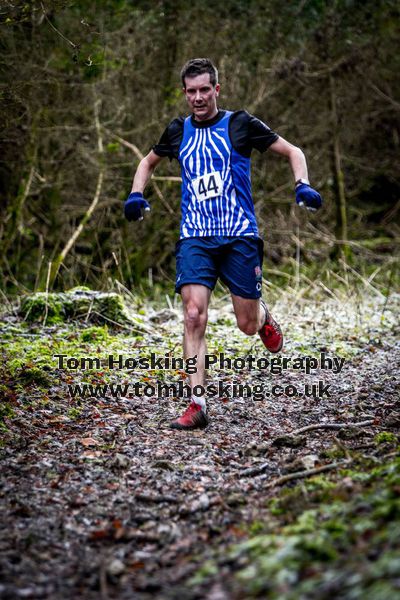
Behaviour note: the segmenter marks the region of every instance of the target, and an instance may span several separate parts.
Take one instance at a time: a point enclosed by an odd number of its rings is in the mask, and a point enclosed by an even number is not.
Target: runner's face
[[[210,73],[205,73],[194,77],[186,77],[185,80],[186,87],[182,88],[189,106],[193,112],[195,120],[201,121],[212,118],[218,113],[217,104],[217,99],[220,87],[217,83],[214,88],[210,81]]]

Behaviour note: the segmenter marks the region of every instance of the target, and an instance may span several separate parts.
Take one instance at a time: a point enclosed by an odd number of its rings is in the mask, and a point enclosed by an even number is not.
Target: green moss
[[[106,145],[106,151],[112,153],[113,153],[117,152],[120,148],[121,147],[119,143],[120,142],[111,142]]]
[[[141,324],[133,317],[129,313],[122,297],[114,292],[101,292],[93,291],[85,287],[76,287],[66,292],[54,293],[48,293],[40,292],[24,297],[21,302],[19,313],[27,322],[38,322],[48,325],[64,322],[72,319],[83,320],[101,324],[124,324],[133,323],[137,328]]]
[[[283,489],[268,505],[274,517],[274,521],[268,521],[268,531],[257,535],[250,535],[261,530],[259,520],[249,527],[250,538],[228,550],[228,561],[232,563],[235,581],[232,585],[236,588],[238,597],[252,598],[267,597],[272,600],[295,600],[302,598],[317,600],[339,597],[357,599],[398,598],[398,574],[400,570],[400,500],[398,493],[400,482],[400,457],[387,464],[373,466],[370,461],[361,462],[353,469],[351,479],[348,472],[337,474],[338,482],[329,480],[329,476],[316,477],[291,489]]]
[[[265,523],[261,521],[253,521],[250,525],[248,530],[251,535],[255,535],[265,530]]]
[[[396,443],[397,443],[398,439],[398,438],[394,433],[390,432],[383,431],[383,432],[378,433],[374,438],[375,443],[380,444],[391,443],[389,444]]]
[[[189,581],[189,585],[195,586],[200,584],[211,576],[216,575],[218,570],[215,564],[210,561],[206,561],[204,564],[199,567],[196,571],[196,575]]]
[[[13,375],[15,374],[17,370],[23,368],[25,361],[21,358],[18,358],[7,361],[7,368],[10,374]]]
[[[3,401],[0,405],[0,429],[5,430],[7,430],[6,423],[5,425],[4,419],[6,418],[10,419],[14,417],[15,413],[12,407],[9,403]]]
[[[276,516],[281,516],[283,521],[287,523],[291,523],[300,514],[305,510],[312,507],[317,506],[321,503],[331,499],[331,491],[337,487],[335,483],[331,481],[325,476],[322,475],[311,478],[292,488],[286,488],[282,490],[279,496],[271,499],[267,505],[271,513]]]
[[[1,384],[0,385],[0,397],[3,398],[7,398],[9,392],[9,388],[7,385]],[[1,372],[0,374],[1,376]]]
[[[39,293],[24,297],[21,302],[20,313],[28,322],[32,322],[36,321],[45,322],[50,325],[51,324],[61,323],[64,318],[64,309],[62,300],[60,295],[51,293],[47,294],[43,292],[37,292]]]
[[[108,328],[107,326],[99,327],[101,326],[94,326],[86,329],[82,332],[80,338],[82,342],[94,342],[107,341],[109,337]]]
[[[325,458],[333,460],[341,459],[341,458],[345,457],[345,452],[343,449],[337,448],[330,448],[332,449],[322,450],[319,455],[321,458]]]
[[[40,368],[33,366],[29,367],[25,367],[15,370],[15,378],[17,382],[24,385],[28,385],[35,384],[39,386],[49,386],[51,383],[51,379],[46,371],[44,371]]]

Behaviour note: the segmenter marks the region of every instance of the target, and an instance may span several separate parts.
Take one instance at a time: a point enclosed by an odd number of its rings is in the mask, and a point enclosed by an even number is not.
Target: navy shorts
[[[227,285],[231,293],[240,297],[255,299],[261,297],[262,278],[263,242],[260,238],[252,237],[231,237],[213,236],[180,239],[176,245],[176,292],[180,293],[182,287],[186,284],[201,284],[213,290],[219,277]]]

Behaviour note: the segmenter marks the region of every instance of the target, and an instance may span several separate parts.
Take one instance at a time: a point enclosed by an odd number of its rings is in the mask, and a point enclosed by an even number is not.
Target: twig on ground
[[[292,480],[304,478],[321,473],[327,471],[339,468],[352,462],[350,459],[346,459],[346,460],[326,465],[319,467],[313,469],[300,471],[285,475],[278,478],[266,484],[265,488],[275,487],[273,486],[279,485]]]
[[[319,429],[330,429],[337,430],[348,427],[362,427],[366,426],[371,425],[375,422],[375,419],[370,419],[365,421],[354,423],[322,423],[310,425],[306,426],[290,432],[290,435],[297,435],[309,431]]]
[[[269,463],[264,463],[260,465],[255,467],[251,467],[243,470],[244,471],[239,472],[237,476],[240,477],[245,477],[254,476],[259,474],[266,470],[270,465]]]
[[[151,503],[164,503],[162,502],[170,503],[174,503],[176,504],[180,502],[179,498],[169,495],[152,495],[139,493],[135,495],[135,499],[139,501]]]
[[[104,558],[102,559],[99,569],[99,576],[100,590],[101,600],[109,600],[107,581],[106,564],[106,562]]]
[[[351,460],[351,456],[347,447],[335,436],[333,439],[333,440],[335,444],[338,448],[340,450],[343,452],[346,458],[346,459]]]

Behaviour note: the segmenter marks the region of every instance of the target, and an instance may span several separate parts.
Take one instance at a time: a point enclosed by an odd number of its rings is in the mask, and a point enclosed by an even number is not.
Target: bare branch
[[[141,152],[137,146],[129,142],[118,135],[103,127],[103,129],[107,131],[113,138],[118,140],[121,144],[130,149],[136,155],[139,160],[143,160],[144,156]],[[170,214],[175,214],[176,211],[171,207],[165,198],[156,182],[152,178],[152,182],[156,193],[160,200],[163,204]]]
[[[78,49],[80,47],[70,40],[65,36],[52,24],[47,15],[46,12],[45,8],[42,2],[40,2],[43,13],[43,15],[46,20],[54,31],[63,39],[71,45],[74,49]]]
[[[369,80],[367,80],[367,83],[376,93],[379,96],[390,103],[392,106],[398,110],[400,110],[400,103],[395,100],[391,97],[386,94],[379,88]]]

